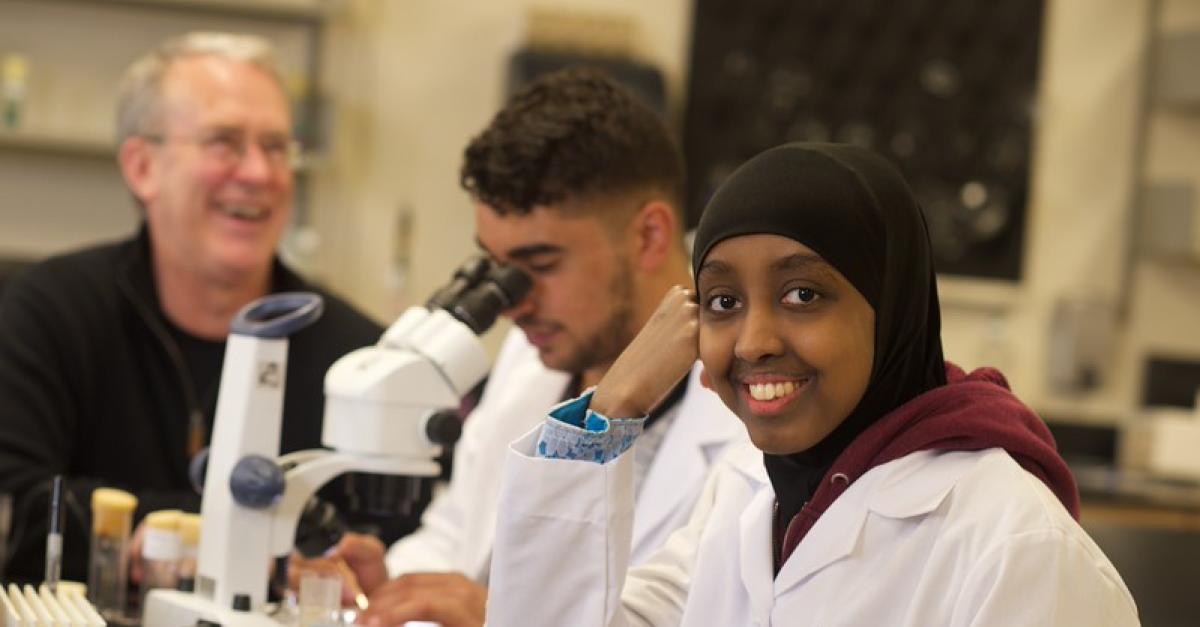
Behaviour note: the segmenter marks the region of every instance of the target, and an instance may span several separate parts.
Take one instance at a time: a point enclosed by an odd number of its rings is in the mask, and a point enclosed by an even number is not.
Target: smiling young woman
[[[673,290],[593,392],[557,407],[543,425],[511,445],[491,578],[489,624],[654,625],[1137,625],[1136,606],[1116,570],[1076,522],[1078,497],[1074,481],[1043,422],[1010,392],[1002,374],[988,367],[968,374],[943,359],[936,282],[924,216],[900,174],[885,159],[856,146],[791,143],[762,153],[734,172],[709,203],[698,227],[693,258],[698,293]],[[700,356],[706,382],[745,425],[754,446],[735,450],[714,467],[691,522],[647,562],[627,573],[630,450],[640,431],[640,414]],[[551,556],[573,555],[566,565]]]

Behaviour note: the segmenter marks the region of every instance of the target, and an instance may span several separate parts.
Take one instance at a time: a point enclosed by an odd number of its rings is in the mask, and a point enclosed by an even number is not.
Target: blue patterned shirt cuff
[[[594,391],[590,390],[580,397],[560,404],[551,410],[539,437],[537,445],[537,456],[544,458],[593,461],[602,464],[616,458],[629,448],[643,429],[645,418],[625,419],[610,419],[588,408]]]

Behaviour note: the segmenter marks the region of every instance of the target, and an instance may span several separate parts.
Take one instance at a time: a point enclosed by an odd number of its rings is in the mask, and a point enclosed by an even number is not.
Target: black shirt
[[[6,578],[41,579],[46,529],[47,489],[54,474],[64,474],[64,579],[85,580],[90,523],[90,494],[95,487],[108,486],[129,490],[139,498],[137,518],[150,511],[174,507],[198,512],[199,498],[188,480],[188,437],[197,411],[203,415],[205,440],[211,432],[224,344],[196,339],[166,323],[155,292],[148,237],[144,228],[136,238],[60,256],[31,267],[8,286],[0,300],[0,491],[15,496]],[[323,412],[323,378],[328,367],[342,354],[377,341],[383,329],[341,300],[309,285],[277,261],[273,273],[273,291],[316,291],[325,298],[324,314],[317,322],[290,337],[280,452],[319,447]]]

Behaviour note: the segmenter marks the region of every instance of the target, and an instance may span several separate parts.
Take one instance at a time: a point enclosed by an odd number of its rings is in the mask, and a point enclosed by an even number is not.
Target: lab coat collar
[[[733,448],[726,454],[725,461],[731,468],[743,476],[746,480],[754,485],[756,490],[765,487],[770,487],[769,478],[766,472],[761,451],[748,442],[744,444]],[[772,499],[774,494],[771,488]]]
[[[821,570],[851,554],[858,543],[868,512],[866,505],[868,498],[864,491],[851,489],[843,493],[819,519],[783,565],[775,579],[774,593],[778,596]],[[773,556],[762,567],[769,573],[773,571]],[[767,535],[764,542],[769,548],[772,544],[772,535]]]
[[[740,558],[743,583],[751,600],[752,609],[760,625],[769,622],[760,618],[769,615],[774,599],[809,576],[850,554],[857,543],[867,512],[867,490],[861,489],[870,483],[870,472],[843,493],[820,519],[783,566],[773,583],[774,563],[773,550],[775,495],[764,466],[761,451],[748,445],[731,451],[727,459],[730,466],[756,487],[757,493],[740,520]],[[764,595],[763,590],[771,592]]]
[[[772,544],[775,497],[762,463],[761,452],[748,445],[731,450],[727,462],[759,490],[740,519],[740,563],[741,577],[751,603],[753,614],[761,625],[766,623],[775,598],[827,567],[850,555],[859,544],[869,513],[892,518],[907,518],[927,515],[939,507],[978,453],[926,451],[917,452],[872,469],[841,494],[815,524],[772,582],[773,565]],[[944,463],[937,465],[937,473],[931,470],[931,462],[940,457],[957,457],[962,462],[949,467]]]
[[[928,472],[926,468],[932,461],[940,456],[960,457],[964,454],[929,450],[914,453],[885,465],[888,469],[885,476],[872,488],[867,505],[870,511],[884,517],[899,519],[923,516],[938,508],[959,479],[962,472],[951,472],[944,468],[937,473]]]
[[[744,428],[739,419],[726,408],[717,395],[700,384],[701,363],[697,362],[689,375],[687,391],[674,408],[669,410],[674,419],[656,454],[639,494],[654,498],[639,498],[639,507],[634,529],[634,538],[651,539],[654,535],[649,532],[670,521],[673,513],[679,510],[681,504],[695,499],[701,486],[699,482],[680,482],[678,477],[697,477],[706,475],[723,448],[729,443],[746,437]],[[646,547],[634,546],[634,554],[641,554]],[[686,489],[691,484],[695,489]]]
[[[967,452],[920,451],[872,469],[842,493],[816,522],[780,570],[775,582],[775,594],[780,595],[823,569],[852,554],[858,545],[869,514],[892,518],[908,518],[924,516],[937,509],[978,454]],[[942,455],[957,457],[963,462],[949,467],[940,463],[934,473],[932,462]],[[769,574],[771,567],[769,554],[762,568]]]

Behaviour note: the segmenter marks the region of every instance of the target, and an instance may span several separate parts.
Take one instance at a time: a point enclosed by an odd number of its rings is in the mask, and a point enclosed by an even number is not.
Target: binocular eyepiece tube
[[[520,302],[532,287],[532,279],[524,272],[513,266],[498,265],[485,257],[472,257],[457,269],[450,283],[436,292],[425,304],[430,309],[443,308],[478,335],[490,328],[500,313]]]

